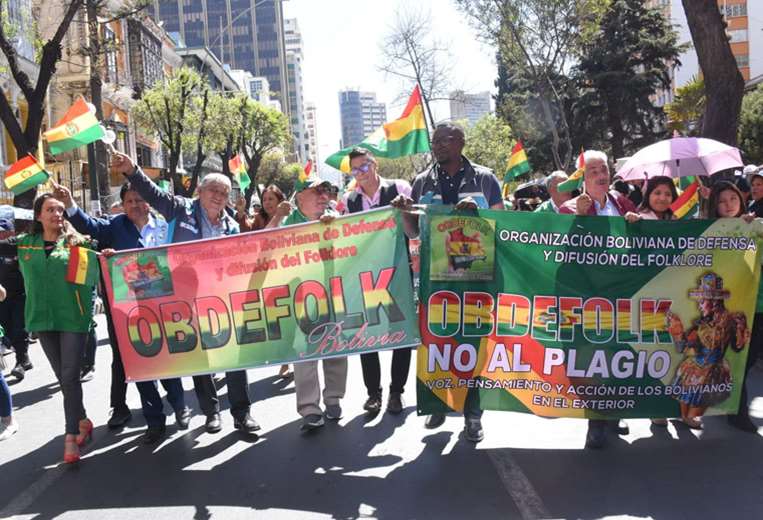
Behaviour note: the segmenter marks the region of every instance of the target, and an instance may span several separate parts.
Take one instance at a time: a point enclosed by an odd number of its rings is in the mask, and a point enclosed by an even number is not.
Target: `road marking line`
[[[530,481],[511,455],[507,449],[492,449],[486,451],[505,488],[515,503],[523,519],[528,520],[551,517],[545,505]]]

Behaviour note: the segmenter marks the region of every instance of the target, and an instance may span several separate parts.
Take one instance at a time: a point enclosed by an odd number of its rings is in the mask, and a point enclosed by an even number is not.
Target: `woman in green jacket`
[[[44,352],[49,361],[63,392],[65,421],[64,462],[69,463],[77,462],[80,457],[79,448],[89,440],[92,434],[93,424],[87,417],[83,403],[80,370],[92,314],[92,300],[93,286],[76,284],[66,281],[71,246],[89,246],[86,238],[76,233],[68,222],[64,220],[64,204],[47,192],[34,201],[34,220],[30,233],[3,241],[0,245],[0,256],[17,255],[26,290],[25,323],[27,331],[37,333]]]

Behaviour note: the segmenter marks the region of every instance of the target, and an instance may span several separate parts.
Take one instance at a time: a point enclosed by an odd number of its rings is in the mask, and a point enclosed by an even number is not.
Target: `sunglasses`
[[[373,163],[369,161],[358,167],[355,167],[351,169],[351,174],[356,175],[360,173],[367,173],[371,167]]]

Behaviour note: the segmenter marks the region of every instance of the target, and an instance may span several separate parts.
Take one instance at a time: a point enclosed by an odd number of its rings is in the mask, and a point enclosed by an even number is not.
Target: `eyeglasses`
[[[358,167],[355,167],[351,169],[351,173],[352,175],[356,175],[360,173],[367,173],[371,167],[373,163],[369,161]]]

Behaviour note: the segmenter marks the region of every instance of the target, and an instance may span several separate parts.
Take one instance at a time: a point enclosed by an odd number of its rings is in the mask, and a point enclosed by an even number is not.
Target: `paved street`
[[[348,398],[344,401],[345,418],[309,436],[300,435],[292,384],[285,385],[275,377],[277,367],[250,371],[254,415],[264,428],[257,440],[246,439],[233,429],[231,416],[225,412],[223,432],[212,436],[203,431],[203,417],[196,414],[188,431],[178,432],[169,417],[167,440],[150,448],[140,443],[143,425],[137,392],[132,386],[127,394],[134,414],[130,427],[115,432],[107,430],[110,349],[104,344],[98,348],[96,377],[85,385],[85,404],[96,425],[93,441],[78,468],[58,466],[62,453],[63,416],[60,391],[38,345],[31,347],[35,367],[24,381],[11,387],[21,432],[0,445],[1,482],[0,518],[130,519],[337,518],[586,518],[623,517],[667,519],[752,518],[762,517],[763,438],[731,430],[722,418],[706,418],[706,430],[700,436],[677,424],[666,430],[651,428],[647,420],[630,421],[631,434],[613,442],[605,452],[584,452],[585,422],[574,420],[546,420],[519,414],[489,412],[485,414],[486,439],[477,448],[460,438],[461,420],[454,415],[437,431],[426,430],[415,412],[415,386],[411,380],[406,392],[408,406],[401,417],[382,415],[369,421],[360,412],[365,396],[358,358],[351,358]],[[755,395],[763,395],[763,372],[754,371]],[[763,426],[763,398],[753,403],[753,414]],[[190,379],[185,382],[188,402],[198,410]],[[383,354],[383,366],[389,366],[389,354]],[[224,386],[220,393],[226,406]]]

